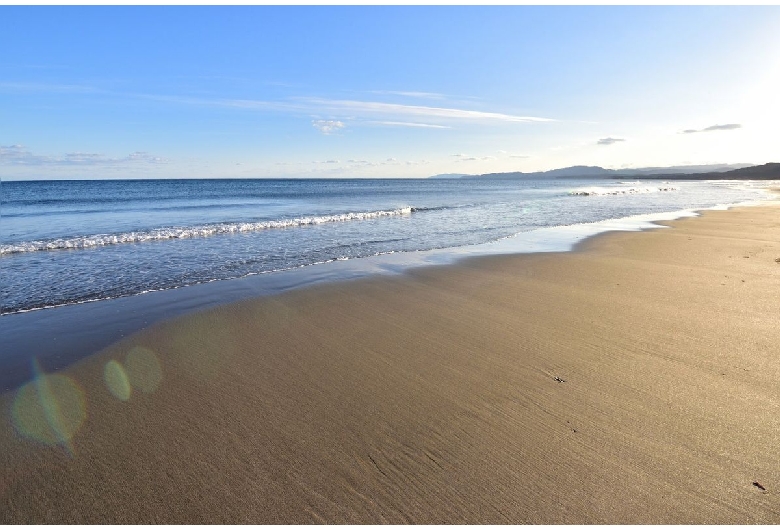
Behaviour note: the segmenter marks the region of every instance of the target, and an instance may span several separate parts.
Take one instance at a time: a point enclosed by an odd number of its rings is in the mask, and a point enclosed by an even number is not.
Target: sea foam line
[[[216,235],[243,233],[274,229],[308,226],[329,223],[408,215],[417,209],[409,207],[395,209],[366,212],[350,212],[342,214],[303,217],[288,219],[254,222],[237,222],[208,224],[189,227],[166,227],[143,231],[134,231],[115,234],[100,234],[43,240],[39,240],[0,245],[0,255],[42,251],[78,249],[84,249],[110,245],[203,237],[208,237]]]
[[[660,192],[679,191],[679,187],[673,186],[647,186],[645,187],[613,188],[599,187],[580,188],[570,191],[568,195],[577,196],[594,196],[613,195],[636,194],[651,193]]]

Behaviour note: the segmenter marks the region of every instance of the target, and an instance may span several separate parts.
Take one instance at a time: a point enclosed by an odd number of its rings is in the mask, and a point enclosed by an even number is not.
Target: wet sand
[[[455,266],[421,268],[404,275],[327,284],[216,308],[158,325],[0,398],[4,416],[0,429],[0,523],[780,523],[780,204],[703,213],[702,217],[666,223],[674,228],[637,233],[610,233],[587,240],[576,252],[468,259]]]

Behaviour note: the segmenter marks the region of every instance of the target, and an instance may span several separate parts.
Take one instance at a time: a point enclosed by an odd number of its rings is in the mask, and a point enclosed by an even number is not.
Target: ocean
[[[0,187],[0,256],[2,315],[130,296],[205,283],[320,266],[334,261],[349,261],[358,266],[364,258],[437,249],[464,249],[557,227],[568,227],[651,214],[697,210],[767,198],[761,183],[722,181],[648,181],[582,180],[437,179],[243,180],[134,180],[1,182]]]

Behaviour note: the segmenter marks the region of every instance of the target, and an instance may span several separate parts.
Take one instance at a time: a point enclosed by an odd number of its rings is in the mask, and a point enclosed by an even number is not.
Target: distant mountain
[[[710,165],[696,165],[640,168],[615,170],[607,169],[597,166],[574,166],[546,171],[525,173],[521,172],[492,173],[477,175],[458,174],[454,173],[434,176],[429,178],[458,178],[473,179],[480,178],[503,179],[544,179],[611,178],[684,179],[780,179],[780,164],[766,164],[762,166],[755,166],[748,164],[712,164]]]
[[[678,174],[719,173],[754,166],[751,164],[713,164],[709,165],[694,165],[663,167],[656,167],[616,170],[619,174],[627,176],[671,175]]]
[[[767,163],[765,164],[756,166],[746,167],[732,171],[726,172],[725,175],[738,175],[743,178],[762,179],[780,179],[780,163]]]
[[[761,165],[744,167],[728,171],[699,173],[691,174],[662,174],[646,175],[642,177],[646,179],[689,180],[780,180],[780,163],[769,163]]]
[[[609,178],[616,173],[612,170],[606,169],[596,166],[573,166],[570,167],[539,172],[523,173],[524,172],[493,173],[468,176],[463,178],[492,178],[513,179],[517,178],[530,179],[559,178]]]
[[[428,177],[428,178],[435,179],[446,179],[461,178],[465,177],[474,176],[474,175],[459,173],[447,173],[445,174],[439,174]]]
[[[553,178],[568,178],[577,177],[590,178],[607,177],[615,174],[614,170],[611,170],[596,166],[573,166],[565,168],[552,170],[541,172],[543,176]]]

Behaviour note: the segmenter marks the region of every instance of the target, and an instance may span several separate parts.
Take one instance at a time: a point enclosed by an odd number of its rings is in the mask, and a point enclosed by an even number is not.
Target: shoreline
[[[0,332],[5,338],[5,353],[0,372],[0,393],[13,390],[33,378],[35,371],[33,360],[46,372],[58,371],[126,337],[167,320],[228,304],[334,282],[350,281],[374,276],[399,275],[420,267],[455,265],[465,259],[495,255],[523,255],[537,253],[569,253],[589,238],[612,232],[653,230],[662,227],[665,221],[697,216],[706,211],[736,208],[767,203],[766,199],[745,203],[721,205],[703,209],[663,212],[568,226],[542,228],[494,241],[470,246],[397,253],[323,263],[287,270],[203,283],[176,288],[0,315]],[[42,328],[48,331],[44,340],[39,332]]]
[[[604,234],[586,239],[574,252],[467,258],[453,265],[414,268],[404,274],[326,283],[177,317],[139,332],[46,378],[49,396],[77,396],[58,401],[56,427],[48,426],[32,391],[2,394],[1,461],[6,472],[0,480],[0,523],[120,523],[634,523],[779,523],[780,474],[775,459],[780,420],[780,375],[776,346],[780,341],[780,246],[779,203],[705,213],[698,217],[667,222],[673,229]]]

